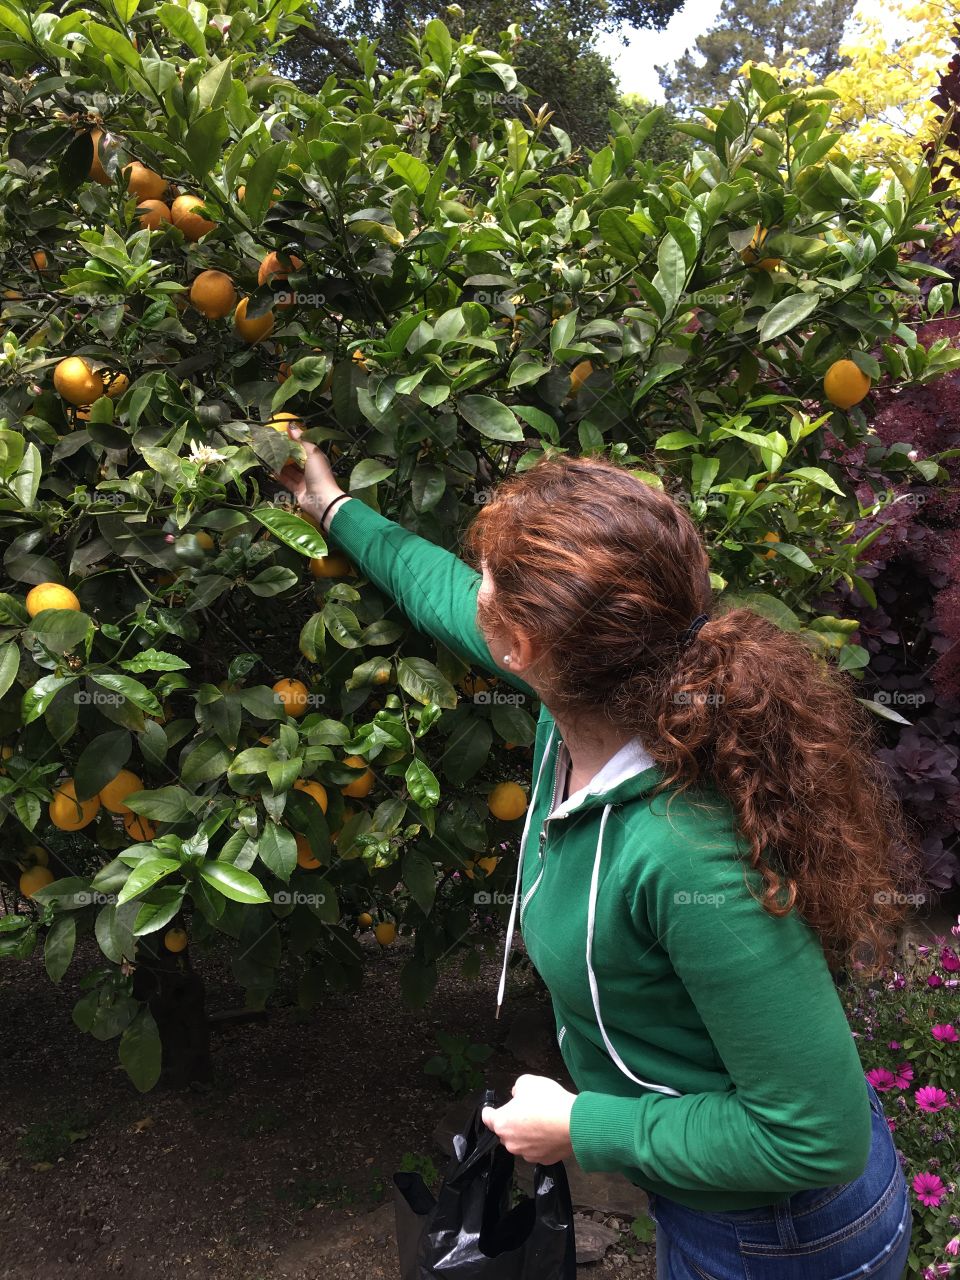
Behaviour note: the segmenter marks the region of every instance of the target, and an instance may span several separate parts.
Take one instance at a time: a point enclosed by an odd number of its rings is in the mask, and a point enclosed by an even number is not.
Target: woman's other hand
[[[570,1157],[573,1153],[570,1137],[570,1115],[576,1096],[551,1079],[533,1075],[520,1075],[512,1088],[512,1100],[500,1107],[484,1107],[481,1116],[483,1123],[497,1135],[508,1151],[532,1163],[550,1164]]]

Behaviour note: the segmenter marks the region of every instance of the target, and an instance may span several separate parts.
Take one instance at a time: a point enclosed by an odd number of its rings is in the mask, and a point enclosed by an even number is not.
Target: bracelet
[[[319,523],[320,529],[323,530],[326,517],[331,508],[338,502],[346,498],[352,497],[347,493],[341,493],[330,502],[325,508],[320,518]]]

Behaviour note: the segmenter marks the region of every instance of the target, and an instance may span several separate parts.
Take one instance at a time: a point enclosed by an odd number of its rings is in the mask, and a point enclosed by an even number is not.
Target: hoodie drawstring
[[[649,1089],[672,1096],[683,1096],[680,1092],[667,1086],[647,1082],[634,1075],[627,1067],[610,1040],[602,1021],[599,1000],[598,985],[592,965],[592,956],[599,874],[604,829],[613,805],[606,804],[600,824],[590,888],[588,910],[586,946],[586,964],[594,1011],[598,1027],[609,1055],[620,1071],[632,1081]]]
[[[520,843],[515,888],[508,925],[502,970],[498,990],[495,1020],[499,1019],[499,1014],[504,995],[507,970],[514,931],[514,925],[520,897],[523,861],[527,838],[545,765],[549,757],[555,731],[554,725],[546,743],[529,805]]]

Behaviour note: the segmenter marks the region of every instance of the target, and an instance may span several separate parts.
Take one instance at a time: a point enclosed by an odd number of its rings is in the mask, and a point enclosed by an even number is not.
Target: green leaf
[[[20,664],[20,650],[17,644],[6,644],[0,651],[0,699],[10,689],[17,675]]]
[[[59,983],[67,970],[75,949],[76,939],[76,913],[69,912],[60,915],[55,919],[47,935],[44,946],[44,963],[47,974],[52,982]]]
[[[232,62],[227,58],[213,64],[203,75],[196,86],[197,104],[200,112],[204,113],[220,107],[226,100],[230,92]]]
[[[516,417],[510,408],[491,397],[483,395],[470,395],[459,398],[458,406],[461,416],[484,436],[490,439],[504,441],[523,441],[523,431]]]
[[[182,788],[172,785],[154,790],[144,790],[132,793],[126,797],[124,803],[135,812],[152,820],[165,823],[176,823],[187,819],[200,808],[204,802],[201,798],[192,796]]]
[[[208,859],[198,865],[199,873],[206,883],[225,897],[233,901],[250,904],[270,901],[270,898],[257,878],[248,872],[239,869],[228,864]]]
[[[93,630],[92,619],[85,613],[69,609],[44,609],[33,618],[30,628],[46,648],[53,653],[64,654],[84,643]]]
[[[257,227],[261,223],[273,197],[277,174],[286,157],[288,150],[288,142],[282,141],[273,144],[258,156],[246,178],[243,207],[252,223]]]
[[[858,697],[857,700],[880,718],[904,725],[910,725],[910,721],[888,706],[868,699]]]
[[[425,915],[429,915],[434,902],[436,890],[436,871],[432,862],[425,854],[417,850],[409,850],[404,857],[402,864],[402,878],[412,897]]]
[[[387,465],[375,459],[363,459],[351,472],[348,488],[351,492],[368,488],[373,486],[395,473],[396,468]]]
[[[818,293],[797,293],[782,299],[767,312],[759,326],[759,337],[762,342],[770,341],[794,328],[813,313],[822,300]]]
[[[318,558],[326,555],[329,549],[321,533],[311,524],[300,516],[271,507],[260,507],[250,513],[273,534],[277,539],[306,557]]]
[[[181,869],[179,860],[168,858],[148,858],[141,861],[132,870],[126,882],[117,897],[117,906],[137,897],[165,878]]]
[[[296,839],[292,832],[267,819],[257,845],[258,856],[271,871],[286,884],[290,878],[297,865],[297,854]]]
[[[405,779],[408,789],[415,803],[424,808],[434,807],[439,803],[440,793],[438,781],[433,773],[424,761],[415,757],[406,770]]]
[[[388,164],[418,196],[422,196],[426,192],[430,177],[430,169],[422,160],[406,152],[401,152],[388,158]]]
[[[843,491],[827,472],[817,467],[800,467],[785,473],[785,478],[797,478],[806,480],[819,487],[843,496]]]
[[[161,1042],[158,1028],[148,1006],[144,1004],[122,1034],[119,1045],[119,1058],[131,1081],[141,1093],[149,1092],[159,1081],[161,1073]]]
[[[124,728],[99,735],[90,741],[82,753],[75,767],[74,776],[77,798],[82,801],[92,798],[125,767],[132,753],[132,740],[130,732]]]
[[[413,955],[400,971],[400,986],[404,1001],[410,1008],[418,1010],[424,1007],[436,987],[438,975],[436,964]],[[422,1069],[431,1074],[445,1074],[447,1070],[447,1059],[430,1059],[434,1063],[440,1062],[440,1066],[430,1071],[430,1062]]]
[[[183,144],[192,162],[195,177],[204,178],[214,170],[220,156],[223,144],[229,135],[229,128],[223,107],[200,117],[189,129]]]
[[[187,670],[191,668],[188,662],[177,656],[164,651],[149,648],[141,651],[135,658],[121,661],[118,665],[124,669],[138,673],[142,673],[146,671],[162,671]]]
[[[119,32],[98,22],[88,19],[83,29],[97,49],[112,56],[128,67],[139,70],[140,64],[140,56],[129,40]]]
[[[397,665],[397,679],[401,687],[423,705],[432,702],[446,709],[454,709],[457,705],[457,694],[452,684],[442,674],[434,664],[423,658],[417,657],[401,658]]]
[[[163,716],[163,708],[147,687],[131,676],[122,676],[113,671],[99,671],[90,677],[94,684],[98,684],[103,689],[109,689],[114,693],[118,693],[150,716]]]
[[[204,37],[190,13],[184,8],[172,3],[166,3],[161,5],[157,12],[160,20],[168,32],[178,40],[187,45],[198,58],[206,58],[206,47]]]

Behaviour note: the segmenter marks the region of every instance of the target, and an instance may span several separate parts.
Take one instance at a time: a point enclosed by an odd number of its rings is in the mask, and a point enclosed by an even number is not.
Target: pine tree
[[[678,112],[688,114],[700,106],[709,106],[729,96],[730,84],[745,61],[768,62],[778,67],[790,56],[810,69],[819,81],[842,65],[839,49],[845,23],[853,8],[854,0],[724,0],[716,25],[703,35],[670,67],[656,67],[668,102]]]

